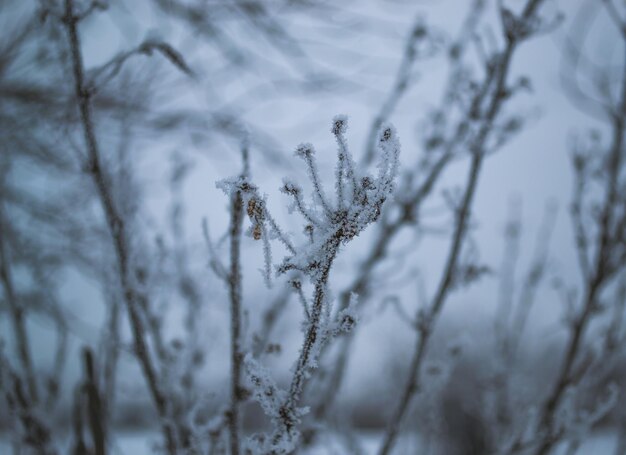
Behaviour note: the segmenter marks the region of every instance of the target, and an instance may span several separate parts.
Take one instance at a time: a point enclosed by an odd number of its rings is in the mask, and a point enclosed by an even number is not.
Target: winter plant
[[[0,10],[0,452],[48,454],[110,454],[123,447],[125,423],[140,426],[152,452],[169,454],[424,453],[520,454],[585,453],[598,428],[606,428],[617,455],[626,453],[626,8],[616,0],[448,0],[440,3],[468,8],[457,30],[445,30],[424,14],[429,7],[401,1],[385,6],[386,20],[376,1],[359,3],[240,0],[213,2],[178,0],[4,0]],[[552,102],[537,95],[529,54],[551,41],[559,45],[562,93],[592,124],[563,139],[570,151],[571,194],[566,204],[549,202],[528,249],[522,198],[493,194],[487,210],[497,219],[499,197],[510,199],[502,243],[489,237],[487,255],[479,234],[485,227],[479,201],[482,180],[504,180],[497,170],[519,137],[532,138],[543,159],[556,151],[529,124],[543,122],[527,104]],[[366,94],[371,121],[348,142],[348,116],[334,116],[330,127],[337,153],[318,153],[311,143],[299,144],[292,157],[281,148],[294,122],[271,104],[295,100],[300,121],[312,135],[319,124],[308,112]],[[590,52],[595,19],[619,51]],[[449,324],[457,305],[488,320],[478,330],[463,315],[459,331]],[[120,49],[105,59],[99,53],[114,41],[103,38],[108,26],[119,31]],[[377,364],[370,352],[361,371],[363,345],[387,348]],[[538,321],[554,302],[558,319],[545,330]],[[400,49],[376,53],[399,35],[399,24],[406,24]],[[352,390],[353,378],[365,371],[371,390]],[[363,89],[380,70],[390,85]],[[434,75],[438,89],[426,94],[420,84]],[[577,269],[574,275],[562,264],[569,251]],[[270,119],[258,120],[258,109],[269,104]],[[489,253],[502,249],[501,263],[493,264]],[[263,191],[286,174],[276,193]],[[409,24],[398,15],[416,12]],[[398,130],[403,136],[402,166]],[[362,138],[363,154],[354,150]],[[533,173],[545,163],[533,162]]]
[[[312,187],[312,199],[308,204],[304,198],[305,190],[295,182],[285,179],[280,191],[292,199],[290,209],[300,215],[305,221],[303,229],[306,239],[304,244],[296,246],[279,227],[267,208],[266,200],[245,173],[238,177],[220,181],[217,185],[234,201],[233,212],[241,211],[244,206],[251,223],[249,233],[254,239],[262,241],[265,260],[265,278],[268,285],[272,276],[270,240],[280,241],[289,254],[276,267],[276,274],[298,273],[289,282],[301,296],[304,316],[304,338],[288,391],[279,390],[267,370],[248,353],[244,358],[244,365],[252,385],[252,395],[259,402],[275,427],[272,435],[257,435],[247,448],[254,453],[291,453],[298,446],[300,417],[308,411],[299,405],[305,383],[317,366],[322,348],[335,336],[349,332],[357,322],[356,295],[352,296],[349,306],[338,312],[333,312],[333,298],[328,287],[329,273],[341,246],[346,244],[379,218],[385,201],[392,196],[399,163],[400,144],[395,129],[390,125],[382,125],[377,140],[380,159],[376,176],[359,171],[349,150],[345,134],[348,127],[347,116],[335,116],[331,130],[337,142],[338,148],[333,200],[328,198],[319,175],[314,148],[311,144],[300,144],[294,154],[303,161]],[[302,291],[302,278],[307,278],[313,288],[311,298],[307,299]],[[240,362],[243,353],[238,352],[234,362]],[[239,343],[235,342],[235,350],[240,351]]]

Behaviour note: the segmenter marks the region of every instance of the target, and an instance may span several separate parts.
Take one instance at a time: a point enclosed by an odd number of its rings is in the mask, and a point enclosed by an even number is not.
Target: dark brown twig
[[[133,286],[129,261],[130,245],[123,219],[120,215],[114,202],[104,169],[102,167],[102,161],[96,136],[92,113],[91,95],[85,84],[85,74],[78,30],[78,18],[74,15],[74,0],[65,0],[65,15],[63,19],[70,45],[76,100],[78,104],[87,154],[88,166],[102,206],[116,253],[119,276],[128,313],[135,346],[135,353],[141,366],[155,405],[161,419],[168,453],[172,455],[176,453],[175,431],[168,420],[167,401],[160,387],[156,369],[151,358],[145,337],[147,332],[140,314],[141,302],[143,298]]]

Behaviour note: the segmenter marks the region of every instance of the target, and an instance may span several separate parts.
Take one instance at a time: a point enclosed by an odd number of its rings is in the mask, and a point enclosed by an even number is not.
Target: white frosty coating
[[[341,135],[345,134],[348,128],[348,117],[344,114],[339,114],[335,116],[334,115],[330,132],[336,135]]]
[[[305,222],[304,231],[308,237],[308,242],[296,248],[282,231],[267,210],[265,198],[259,195],[257,187],[248,182],[244,177],[221,180],[218,185],[228,196],[239,190],[252,225],[250,232],[256,240],[262,240],[265,260],[265,279],[269,283],[269,268],[271,260],[270,240],[277,239],[286,247],[289,254],[276,268],[278,275],[295,269],[308,277],[314,289],[310,303],[301,295],[305,317],[303,345],[293,369],[292,381],[288,392],[279,390],[267,371],[249,355],[243,361],[253,386],[253,395],[274,423],[274,432],[270,435],[256,435],[247,442],[251,453],[291,453],[299,439],[298,425],[305,410],[298,406],[305,382],[317,366],[321,349],[335,336],[350,331],[357,322],[356,295],[351,295],[350,304],[332,320],[332,299],[327,284],[332,264],[342,244],[346,244],[379,218],[384,203],[392,194],[398,169],[400,146],[396,131],[391,125],[382,125],[377,142],[380,158],[377,177],[358,172],[344,136],[348,125],[346,116],[335,116],[331,129],[338,143],[338,162],[335,173],[335,204],[328,199],[321,184],[314,156],[315,152],[312,144],[300,144],[294,154],[304,160],[313,189],[313,197],[310,205],[304,204],[302,187],[286,178],[280,191],[292,198],[292,209],[300,213]],[[298,279],[298,291],[302,293],[302,285]]]
[[[300,144],[294,153],[305,161],[309,178],[313,186],[313,206],[307,206],[302,198],[302,187],[287,178],[283,180],[282,192],[292,197],[292,209],[301,214],[307,223],[305,230],[309,235],[309,244],[296,249],[282,231],[266,208],[265,197],[261,197],[256,186],[250,183],[243,177],[223,179],[216,185],[228,195],[237,190],[241,191],[248,214],[253,224],[248,232],[256,239],[262,239],[265,263],[264,278],[269,285],[271,254],[269,240],[274,237],[284,244],[290,254],[276,269],[279,274],[292,269],[301,271],[308,275],[312,282],[316,282],[323,260],[333,248],[334,243],[346,243],[378,218],[384,202],[393,192],[395,178],[398,172],[400,144],[394,126],[383,124],[378,137],[378,148],[381,153],[377,178],[364,174],[358,175],[344,136],[348,126],[347,117],[335,116],[331,130],[335,135],[339,148],[336,175],[336,206],[331,205],[321,185],[314,156],[314,147],[309,143]]]
[[[236,177],[230,177],[219,180],[216,183],[216,188],[221,189],[228,197],[232,196],[235,192],[239,190],[245,193],[256,190],[256,186],[248,182],[244,176],[238,176]]]
[[[248,353],[245,357],[243,363],[250,382],[252,386],[252,396],[261,406],[265,414],[272,419],[277,419],[279,416],[279,410],[282,402],[285,396],[285,391],[279,389],[270,374],[269,370],[263,366],[258,362]]]
[[[337,194],[337,206],[339,210],[343,209],[346,202],[345,200],[346,196],[345,192],[348,188],[344,183],[344,177],[350,184],[351,191],[350,194],[353,198],[357,188],[354,173],[355,164],[349,151],[346,140],[344,135],[348,127],[348,121],[346,115],[336,115],[333,120],[331,131],[335,136],[338,146],[338,159],[335,173],[336,175],[335,190]]]
[[[318,203],[324,210],[327,214],[331,214],[331,209],[323,190],[318,174],[316,161],[315,160],[315,150],[311,143],[302,143],[296,147],[295,155],[303,159],[307,165],[307,174],[313,186],[313,190],[314,202]]]
[[[358,295],[353,292],[350,295],[349,305],[338,313],[334,322],[329,328],[329,333],[336,337],[341,334],[350,332],[358,322],[359,318],[357,309],[358,299]]]
[[[305,160],[314,189],[314,199],[318,201],[323,211],[314,214],[320,223],[310,227],[313,231],[310,244],[299,249],[297,253],[286,258],[278,268],[279,274],[295,268],[308,276],[315,289],[311,305],[310,317],[305,328],[305,339],[293,371],[293,377],[278,431],[286,438],[292,437],[296,419],[295,410],[300,398],[305,381],[316,367],[321,349],[333,336],[350,329],[356,321],[355,302],[354,297],[349,309],[341,314],[342,320],[331,323],[330,319],[332,298],[328,294],[327,282],[330,269],[341,245],[349,241],[378,219],[385,201],[391,195],[394,188],[394,180],[398,171],[399,143],[395,129],[385,124],[379,134],[378,146],[381,156],[377,178],[357,174],[344,137],[348,120],[344,117],[336,117],[333,122],[332,130],[338,142],[339,153],[335,187],[337,201],[335,207],[330,206],[319,183],[311,145],[300,145],[295,153]],[[295,186],[287,185],[283,191],[298,197]],[[303,213],[305,219],[311,216]]]
[[[283,185],[281,188],[282,193],[293,197],[293,201],[288,208],[290,214],[296,211],[302,214],[306,221],[313,226],[319,226],[320,222],[315,215],[313,210],[307,207],[306,203],[303,201],[302,197],[303,189],[296,183],[287,178],[283,178]]]
[[[382,155],[378,165],[379,173],[378,183],[382,185],[378,189],[379,193],[379,197],[384,197],[393,193],[395,179],[398,173],[399,165],[399,161],[400,143],[394,126],[385,122],[381,128],[378,139],[379,147],[382,153]]]
[[[264,267],[262,271],[266,285],[271,288],[271,264],[272,262],[270,240],[277,239],[285,246],[290,253],[295,254],[295,249],[289,240],[266,209],[266,196],[259,195],[257,186],[249,182],[245,176],[239,176],[220,180],[216,183],[216,187],[223,190],[225,194],[231,197],[237,192],[240,192],[243,201],[243,205],[247,213],[253,224],[245,233],[257,240],[262,240],[263,245]]]
[[[264,267],[263,274],[264,272],[264,278],[267,288],[271,287],[271,262],[272,264],[271,248],[269,240],[269,235],[265,226],[265,224],[261,224],[261,236],[263,243]]]
[[[265,414],[269,417],[277,428],[285,412],[283,404],[287,392],[278,388],[268,369],[263,366],[249,353],[244,358],[244,367],[252,387],[252,396],[261,406]],[[272,435],[256,434],[246,440],[246,453],[259,454],[288,454],[294,450],[300,434],[295,429],[287,434],[275,431]],[[300,417],[308,413],[309,407],[302,407],[296,409],[292,416],[294,425],[300,422]]]
[[[316,167],[313,158],[313,147],[309,144],[301,144],[296,151],[296,155],[305,159],[314,189],[314,197],[325,210],[321,213],[312,213],[309,209],[300,210],[301,200],[295,202],[295,208],[313,225],[314,241],[310,245],[299,249],[298,254],[287,258],[279,267],[279,273],[291,269],[299,270],[308,274],[315,282],[315,271],[318,267],[320,257],[325,257],[332,238],[340,237],[340,243],[346,243],[378,218],[383,203],[393,192],[395,178],[398,172],[398,161],[400,145],[395,129],[389,125],[384,125],[379,134],[378,147],[381,152],[381,159],[378,167],[379,171],[377,180],[367,175],[357,176],[353,161],[342,134],[347,129],[347,119],[343,117],[336,117],[333,123],[333,132],[337,131],[336,137],[339,144],[343,163],[338,165],[336,186],[342,189],[337,188],[337,208],[330,209],[323,190],[319,185]],[[282,192],[292,195],[294,199],[300,198],[301,188],[286,180]],[[349,198],[344,209],[340,202],[344,195]]]
[[[248,438],[245,442],[244,447],[245,448],[244,453],[248,455],[285,455],[292,454],[297,448],[299,434],[289,435],[283,435],[277,434],[269,435],[261,433],[257,433]]]

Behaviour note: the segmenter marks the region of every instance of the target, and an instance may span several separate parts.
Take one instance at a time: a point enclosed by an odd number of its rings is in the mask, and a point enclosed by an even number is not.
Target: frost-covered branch
[[[395,129],[389,125],[383,127],[379,133],[378,146],[380,157],[377,176],[357,173],[346,143],[347,117],[338,115],[333,121],[331,131],[337,140],[339,151],[336,174],[335,203],[330,202],[324,192],[314,159],[314,148],[308,144],[297,146],[296,155],[304,160],[313,189],[313,200],[311,206],[305,210],[298,209],[307,223],[313,219],[317,220],[316,226],[308,225],[312,231],[310,241],[298,249],[288,241],[267,210],[264,198],[260,196],[257,187],[243,178],[225,180],[217,184],[228,194],[241,193],[252,225],[251,235],[258,240],[266,239],[270,235],[283,243],[290,254],[276,268],[278,275],[295,269],[309,279],[313,287],[313,294],[310,304],[301,296],[306,318],[304,340],[293,371],[290,387],[278,400],[274,399],[278,393],[268,381],[258,381],[257,385],[267,391],[256,391],[252,394],[263,398],[271,390],[271,401],[262,401],[262,405],[275,424],[274,432],[270,438],[256,439],[262,445],[256,448],[262,452],[274,450],[278,453],[287,453],[294,449],[299,439],[299,422],[305,410],[299,407],[305,382],[313,370],[317,368],[321,349],[336,334],[351,330],[356,321],[353,304],[343,311],[339,312],[335,321],[331,320],[332,298],[329,294],[328,281],[332,265],[341,247],[359,234],[369,225],[378,220],[384,203],[393,193],[399,165],[400,146]],[[292,183],[286,183],[281,190],[291,196],[298,198],[302,191]],[[248,363],[248,372],[258,379],[266,374],[253,373],[260,370],[251,359]],[[302,284],[299,279],[294,289],[301,292]],[[265,252],[266,257],[271,257],[270,252]]]
[[[243,205],[243,198],[240,190],[231,193],[230,220],[230,268],[227,281],[229,290],[231,319],[231,389],[229,416],[230,455],[239,455],[240,433],[240,427],[239,406],[242,394],[241,377],[241,369],[243,353],[241,343],[242,321],[241,323],[242,301],[241,249],[241,235],[244,216]],[[244,170],[241,176],[243,180],[249,178],[247,145],[243,145],[243,154]]]
[[[464,92],[468,71],[464,57],[468,47],[472,43],[486,5],[484,1],[477,1],[472,4],[459,36],[450,45],[448,49],[450,68],[440,107],[434,111],[430,120],[431,125],[425,135],[424,144],[424,157],[415,169],[407,172],[394,205],[400,210],[383,215],[375,237],[352,285],[340,298],[343,306],[347,305],[349,293],[354,291],[366,300],[369,293],[373,274],[377,267],[387,256],[392,242],[404,228],[414,226],[419,228],[420,214],[423,203],[430,195],[446,169],[455,158],[465,156],[468,150],[479,155],[493,150],[493,137],[503,137],[502,125],[496,122],[497,115],[491,116],[488,108],[495,104],[498,110],[510,99],[515,90],[511,86],[502,91],[496,83],[502,68],[501,64],[507,52],[496,53],[485,62],[485,77],[481,84],[471,81],[472,89]],[[340,386],[354,335],[349,334],[341,341],[340,352],[334,362],[323,398],[316,403],[314,414],[317,419],[322,419]]]

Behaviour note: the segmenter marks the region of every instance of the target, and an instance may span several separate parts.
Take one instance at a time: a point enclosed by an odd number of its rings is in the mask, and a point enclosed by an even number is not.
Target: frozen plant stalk
[[[341,245],[346,244],[379,218],[384,202],[393,194],[395,178],[398,172],[398,162],[400,146],[396,132],[392,125],[384,125],[379,132],[377,143],[380,157],[376,176],[358,172],[349,151],[345,137],[348,119],[344,116],[335,116],[331,130],[338,144],[338,158],[335,173],[335,202],[329,200],[319,178],[313,145],[303,143],[297,147],[295,154],[304,161],[313,189],[312,201],[309,205],[304,201],[302,188],[294,182],[285,179],[281,191],[293,199],[292,209],[300,214],[305,220],[304,231],[309,242],[297,249],[280,229],[266,208],[265,200],[259,195],[257,187],[243,179],[224,181],[219,184],[227,193],[238,191],[243,195],[248,215],[252,222],[251,233],[255,239],[263,240],[266,257],[266,268],[269,261],[269,240],[276,238],[284,244],[289,254],[277,268],[278,275],[294,270],[308,277],[313,287],[313,293],[305,327],[303,344],[294,368],[290,387],[280,401],[272,401],[276,408],[268,413],[274,422],[275,430],[271,437],[263,440],[262,445],[256,447],[262,452],[287,453],[293,450],[299,438],[298,426],[303,410],[298,407],[302,394],[304,384],[310,373],[316,367],[321,347],[335,334],[350,329],[356,320],[353,309],[339,313],[335,320],[331,322],[332,302],[328,295],[327,285],[331,267]]]

